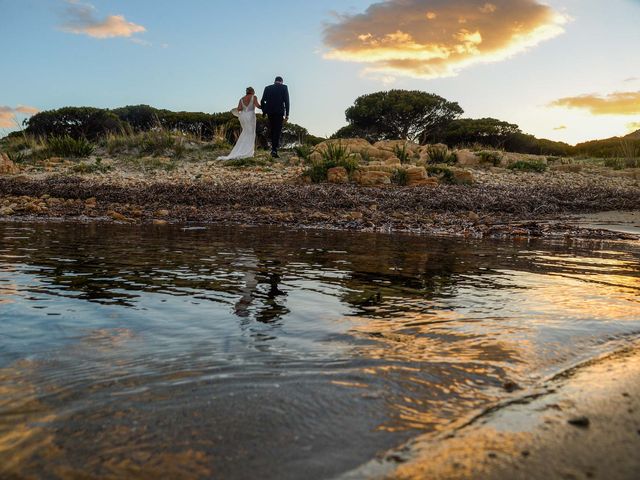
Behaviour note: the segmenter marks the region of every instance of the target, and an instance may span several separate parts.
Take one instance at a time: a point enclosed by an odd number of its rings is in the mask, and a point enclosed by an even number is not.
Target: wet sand
[[[360,478],[383,479],[425,479],[444,480],[481,478],[486,479],[637,479],[640,469],[640,351],[637,343],[623,351],[586,363],[550,380],[538,390],[528,392],[471,420],[467,420],[453,432],[442,437],[426,436],[412,441],[403,447],[387,453],[384,459],[376,460],[340,478],[345,480]]]

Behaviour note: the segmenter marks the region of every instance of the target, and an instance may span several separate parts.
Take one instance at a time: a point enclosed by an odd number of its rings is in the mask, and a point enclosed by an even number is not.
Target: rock
[[[355,181],[359,184],[366,186],[383,185],[390,184],[391,182],[392,173],[383,171],[376,171],[358,170],[354,176]]]
[[[161,210],[157,210],[154,214],[154,216],[161,217],[168,217],[170,214],[169,210],[163,209],[159,209]]]
[[[471,171],[457,168],[451,168],[451,169],[457,184],[465,184],[467,185],[475,183],[475,178]]]
[[[15,213],[12,207],[1,207],[0,210],[0,216],[9,216],[14,214]]]
[[[326,140],[320,143],[315,147],[314,152],[320,153],[326,151],[330,145],[334,146],[340,145],[349,149],[352,153],[359,152],[369,149],[371,145],[367,140],[359,138],[354,138],[350,139],[334,139]]]
[[[384,150],[389,151],[395,153],[396,148],[402,149],[404,147],[409,152],[413,154],[419,153],[420,146],[415,143],[403,140],[385,140],[374,143],[373,147],[379,150]]]
[[[384,161],[384,164],[390,166],[396,166],[398,167],[402,165],[401,160],[395,156],[392,156]]]
[[[162,226],[164,226],[168,224],[169,223],[165,220],[159,219],[154,219],[153,221],[153,225]]]
[[[343,167],[336,167],[330,168],[327,172],[327,178],[329,183],[339,184],[348,183],[349,179],[347,170]]]
[[[463,166],[478,166],[481,162],[481,158],[477,155],[469,150],[459,150],[455,152],[457,159],[458,165]]]
[[[97,201],[95,197],[88,198],[90,199],[85,200],[85,207],[91,209],[95,208],[97,204]]]
[[[424,182],[427,178],[427,173],[425,167],[406,167],[407,177],[407,186],[411,186],[420,185],[430,184],[432,182]]]
[[[584,416],[576,416],[578,417],[569,418],[568,423],[574,426],[582,428],[588,428],[590,425],[590,421],[588,417]]]
[[[353,221],[357,220],[361,220],[363,218],[363,214],[360,212],[355,211],[353,212],[345,213],[344,218],[348,220],[353,220]]]
[[[116,221],[128,222],[129,220],[127,217],[122,214],[118,212],[112,211],[108,211],[106,215]]]
[[[430,177],[422,179],[410,180],[407,182],[407,186],[437,186],[439,183],[438,179],[433,177]]]
[[[513,381],[511,380],[506,380],[503,384],[503,389],[508,392],[510,393],[520,389],[519,385]],[[478,222],[477,221],[479,220],[479,216],[474,212],[470,212],[469,216],[471,220],[472,214],[476,217],[477,217],[474,221]]]
[[[0,153],[0,174],[15,174],[20,172],[20,168],[16,165],[14,163],[8,156],[8,155],[4,153]]]

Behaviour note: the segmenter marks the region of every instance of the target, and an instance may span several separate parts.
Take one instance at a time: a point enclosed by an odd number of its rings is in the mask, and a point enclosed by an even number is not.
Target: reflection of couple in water
[[[246,267],[243,280],[244,285],[241,289],[242,296],[236,303],[234,307],[234,311],[236,315],[243,318],[248,318],[251,314],[252,310],[255,311],[255,319],[260,322],[265,323],[272,323],[278,320],[289,312],[287,307],[278,302],[278,297],[282,297],[286,296],[286,292],[280,290],[281,276],[278,266],[263,265],[262,267],[255,261],[243,263]],[[266,285],[266,289],[262,287],[262,285]]]

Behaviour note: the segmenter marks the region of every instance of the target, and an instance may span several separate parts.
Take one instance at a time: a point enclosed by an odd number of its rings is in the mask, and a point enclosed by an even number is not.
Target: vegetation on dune
[[[541,173],[546,171],[548,167],[544,162],[537,161],[520,160],[506,167],[515,171],[519,171],[534,172]]]
[[[434,94],[420,91],[391,90],[359,96],[346,111],[347,125],[334,134],[333,138],[363,138],[371,142],[383,140],[403,140],[426,144],[442,144],[451,149],[467,148],[478,152],[486,163],[498,164],[496,159],[489,161],[485,152],[499,150],[518,153],[558,157],[594,157],[606,160],[606,165],[619,169],[639,166],[640,136],[637,132],[624,137],[581,143],[574,147],[562,142],[540,139],[522,132],[518,125],[492,118],[460,118],[464,111],[458,104]],[[238,119],[230,113],[176,112],[144,105],[134,105],[109,110],[90,107],[68,107],[37,113],[24,122],[25,129],[8,135],[0,146],[16,163],[46,158],[49,154],[81,158],[89,155],[90,145],[106,147],[110,155],[168,155],[178,159],[187,152],[190,143],[198,143],[202,150],[220,151],[230,149],[240,135],[241,129]],[[288,122],[284,127],[282,142],[285,147],[296,147],[296,155],[308,162],[313,147],[324,139],[311,135],[304,127]],[[266,148],[269,144],[267,118],[258,114],[256,143],[259,148]],[[415,151],[397,145],[393,153],[404,164],[414,160]],[[429,156],[431,164],[455,163],[454,157],[434,150]],[[369,153],[364,150],[361,155],[366,163],[371,160]]]
[[[344,167],[348,174],[352,174],[358,168],[359,162],[346,146],[339,142],[328,144],[326,149],[321,152],[321,159],[312,161],[305,174],[310,177],[313,183],[320,183],[327,180],[327,173],[329,169],[337,167]]]
[[[94,145],[86,139],[82,137],[76,139],[68,135],[57,137],[49,137],[47,141],[47,148],[49,153],[54,156],[77,158],[82,158],[90,156],[94,150]]]
[[[452,165],[457,163],[457,156],[452,152],[445,146],[439,145],[431,145],[427,150],[428,158],[428,162],[430,165],[441,164],[445,164]]]

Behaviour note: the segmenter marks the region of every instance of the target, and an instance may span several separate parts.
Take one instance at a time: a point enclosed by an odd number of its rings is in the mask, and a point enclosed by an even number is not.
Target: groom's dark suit
[[[276,82],[272,85],[267,86],[264,91],[261,102],[261,108],[264,114],[268,116],[270,128],[272,152],[276,153],[279,147],[283,124],[283,117],[289,117],[290,107],[290,103],[288,87],[281,83]]]

